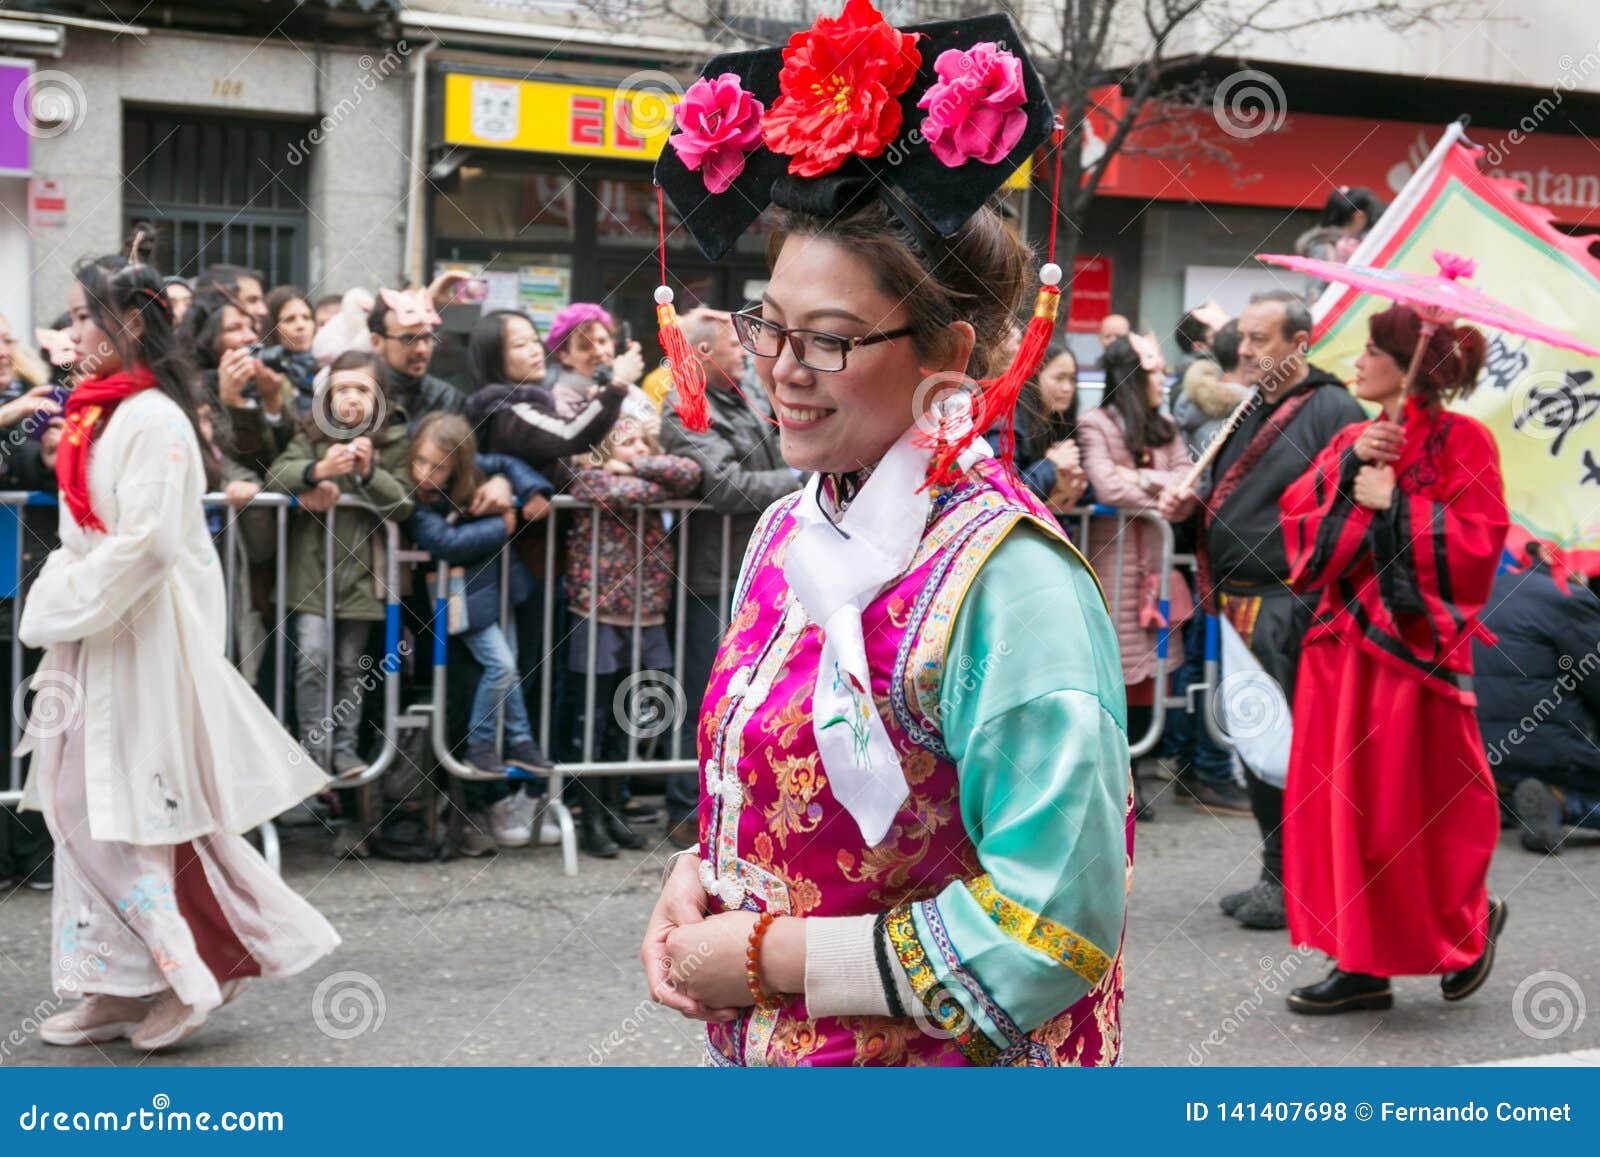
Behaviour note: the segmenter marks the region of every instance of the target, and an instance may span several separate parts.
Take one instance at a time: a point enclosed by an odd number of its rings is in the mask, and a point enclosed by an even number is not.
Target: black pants
[[[0,807],[0,879],[18,878],[33,882],[49,882],[53,876],[51,864],[53,845],[42,814],[35,812],[23,812],[12,806]],[[11,672],[11,646],[9,640],[0,638],[0,677],[8,693],[34,672],[43,656],[39,651],[23,650],[23,672]],[[0,786],[21,788],[23,780],[14,785],[10,783],[8,771],[0,767]],[[31,710],[31,693],[24,705],[25,710]],[[27,759],[19,769],[25,779]]]
[[[1304,639],[1314,613],[1314,605],[1286,590],[1262,598],[1248,645],[1252,654],[1266,672],[1280,684],[1292,709],[1294,703],[1296,678]],[[1262,835],[1262,876],[1278,884],[1282,884],[1284,791],[1262,779],[1246,763],[1245,774],[1251,809]]]

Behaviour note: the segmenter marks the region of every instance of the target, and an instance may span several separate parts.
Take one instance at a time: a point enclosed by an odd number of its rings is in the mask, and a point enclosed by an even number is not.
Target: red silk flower
[[[793,35],[783,53],[783,65],[779,78],[780,96],[762,121],[766,144],[773,152],[790,156],[789,173],[810,179],[834,171],[852,155],[870,157],[880,155],[900,131],[902,116],[898,99],[913,83],[921,60],[915,43],[920,34],[900,32],[887,23],[869,0],[848,0],[839,19],[820,17],[811,29]]]

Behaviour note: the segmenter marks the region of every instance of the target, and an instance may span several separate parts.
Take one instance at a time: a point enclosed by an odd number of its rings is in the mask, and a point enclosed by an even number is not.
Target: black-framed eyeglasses
[[[910,326],[862,337],[848,337],[820,330],[787,328],[763,319],[753,310],[733,313],[732,318],[735,331],[743,347],[759,358],[777,358],[786,341],[801,365],[818,372],[839,372],[845,368],[848,353],[853,349],[910,335],[914,330]]]
[[[437,340],[437,335],[432,330],[420,333],[412,334],[384,334],[385,340],[394,341],[409,349],[424,345],[433,345]]]

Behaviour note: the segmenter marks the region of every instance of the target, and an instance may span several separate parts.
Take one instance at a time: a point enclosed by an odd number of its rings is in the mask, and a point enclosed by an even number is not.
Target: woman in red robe
[[[1371,318],[1369,344],[1357,364],[1356,395],[1383,408],[1379,418],[1343,429],[1280,501],[1293,588],[1322,594],[1298,675],[1286,800],[1284,876],[1290,939],[1329,953],[1336,965],[1325,979],[1288,996],[1291,1011],[1319,1014],[1392,1007],[1391,976],[1439,974],[1445,1000],[1460,1000],[1478,989],[1489,973],[1507,906],[1486,893],[1486,875],[1499,830],[1496,796],[1473,708],[1471,642],[1494,639],[1478,620],[1495,576],[1508,523],[1497,450],[1490,432],[1474,418],[1442,408],[1470,391],[1481,367],[1485,340],[1475,328],[1440,326],[1431,337],[1409,395],[1403,379],[1422,331],[1416,311],[1397,305]]]

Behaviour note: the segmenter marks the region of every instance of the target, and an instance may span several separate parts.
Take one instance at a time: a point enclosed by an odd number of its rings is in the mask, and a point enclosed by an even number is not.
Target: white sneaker
[[[65,1011],[54,1014],[42,1022],[39,1028],[40,1039],[47,1044],[68,1047],[108,1041],[131,1036],[140,1026],[153,1007],[152,1002],[143,999],[92,993]]]
[[[518,791],[492,805],[489,810],[489,829],[496,845],[507,848],[519,848],[528,846],[532,840],[532,815],[530,809],[525,821],[518,801],[524,797]]]
[[[537,814],[537,801],[524,787],[514,788],[508,799],[512,802],[515,827],[526,828],[531,835]]]
[[[539,832],[539,842],[541,846],[554,846],[561,844],[561,831],[558,823],[552,814],[546,810],[541,817]]]
[[[170,988],[153,1001],[145,1018],[129,1038],[133,1048],[142,1051],[158,1051],[176,1044],[198,1029],[206,1021],[206,1014],[197,1012],[181,1000]]]
[[[497,843],[491,833],[491,826],[488,818],[482,811],[467,814],[463,822],[461,851],[464,856],[479,857],[496,851]]]

